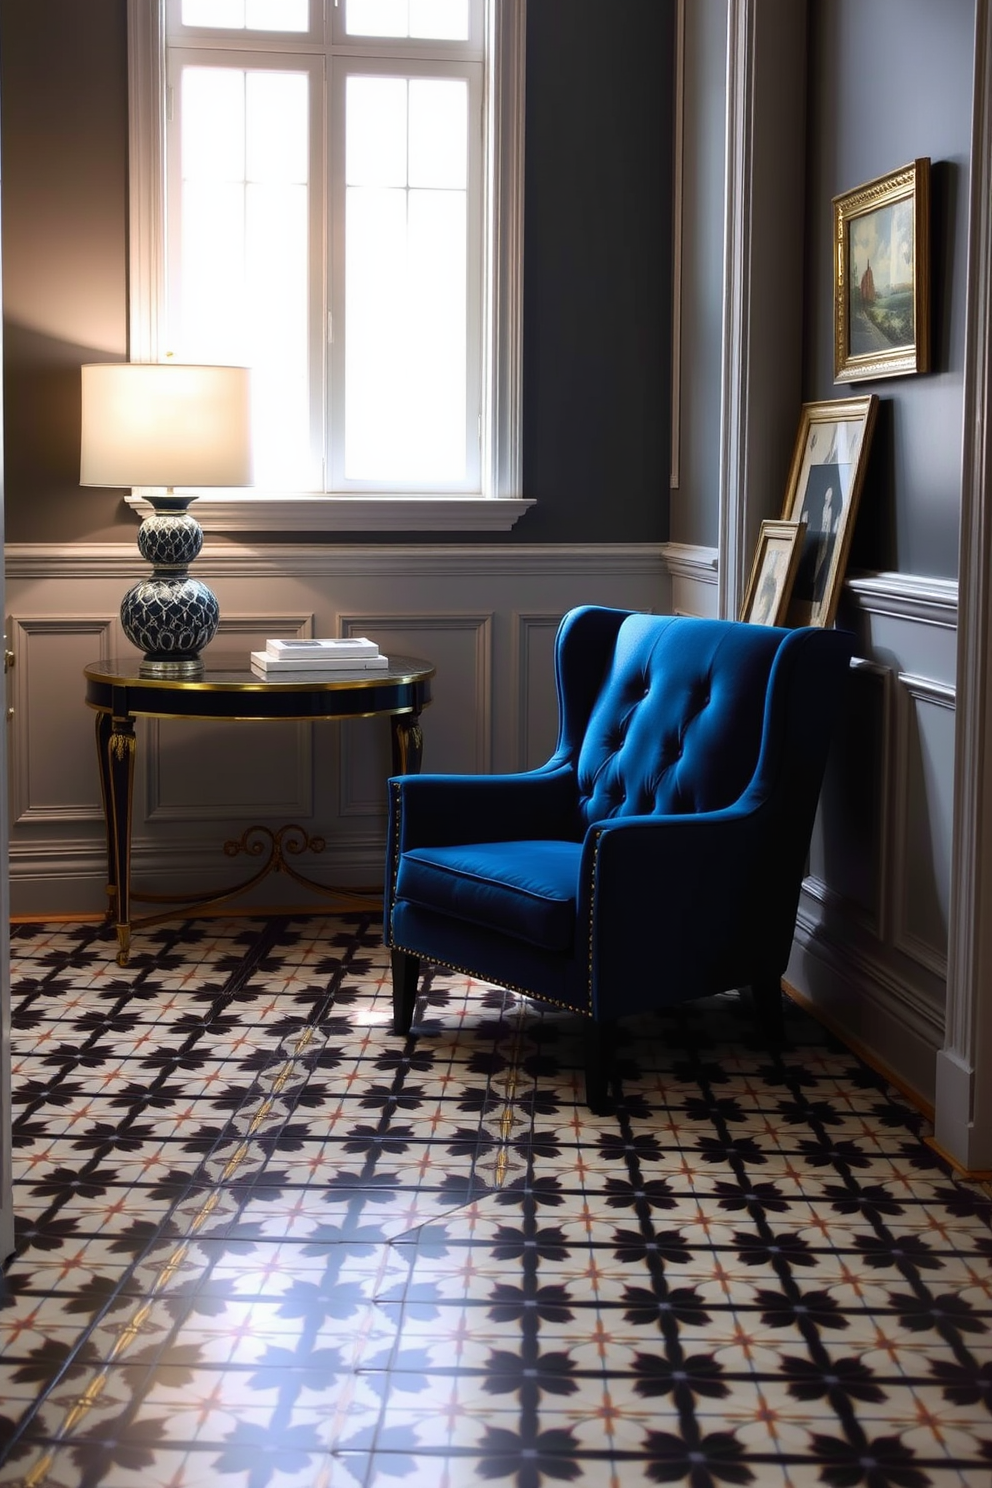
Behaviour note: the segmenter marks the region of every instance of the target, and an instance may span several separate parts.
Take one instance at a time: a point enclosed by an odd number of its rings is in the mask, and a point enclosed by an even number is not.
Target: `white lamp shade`
[[[176,364],[110,363],[82,366],[81,486],[242,486],[251,484],[250,373],[245,367]]]

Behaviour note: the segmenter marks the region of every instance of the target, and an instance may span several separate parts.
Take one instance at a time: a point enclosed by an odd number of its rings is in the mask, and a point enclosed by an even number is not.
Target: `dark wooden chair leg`
[[[409,1033],[414,1015],[420,966],[420,958],[395,948],[391,953],[393,1008],[393,1032],[403,1036]]]
[[[783,995],[780,978],[769,978],[756,980],[751,986],[752,1003],[759,1032],[772,1048],[780,1048],[785,1040],[785,1028],[783,1006]]]
[[[590,1021],[584,1027],[584,1061],[586,1102],[591,1112],[598,1115],[611,1115],[615,1110],[615,1101],[613,1096],[612,1085],[615,1073],[615,1051],[616,1033],[615,1024]]]

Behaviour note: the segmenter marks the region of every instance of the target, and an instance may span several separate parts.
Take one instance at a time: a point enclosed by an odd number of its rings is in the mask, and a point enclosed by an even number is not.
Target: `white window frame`
[[[485,0],[486,66],[484,89],[491,106],[485,110],[484,253],[481,492],[471,495],[271,493],[249,490],[203,492],[196,503],[196,517],[209,532],[324,531],[508,531],[534,502],[522,496],[521,401],[522,381],[524,57],[526,0]],[[168,349],[161,344],[166,290],[165,135],[166,101],[165,46],[167,0],[128,0],[130,131],[130,359],[136,361],[159,361]],[[333,0],[310,0],[323,25],[332,25]],[[152,508],[138,489],[126,499],[142,515]],[[235,46],[245,47],[245,33],[235,33]]]

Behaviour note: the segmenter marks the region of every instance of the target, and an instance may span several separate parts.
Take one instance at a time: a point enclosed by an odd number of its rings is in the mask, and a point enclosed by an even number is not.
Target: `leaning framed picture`
[[[840,383],[927,371],[930,353],[929,238],[929,158],[921,157],[903,168],[833,199],[835,270],[834,280],[835,382]]]
[[[801,522],[764,520],[761,525],[751,572],[740,615],[741,620],[752,624],[781,625],[785,623],[797,566],[802,551],[800,539],[804,529]]]
[[[878,405],[876,395],[803,404],[781,519],[804,525],[786,620],[789,626],[811,625],[828,627],[833,624],[841,591]]]

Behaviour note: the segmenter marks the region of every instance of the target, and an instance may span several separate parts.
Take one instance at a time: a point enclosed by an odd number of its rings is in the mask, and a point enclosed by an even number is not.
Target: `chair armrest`
[[[715,811],[618,816],[602,818],[590,824],[586,834],[587,851],[597,846],[600,864],[610,863],[612,872],[620,860],[659,852],[698,856],[702,868],[712,869],[717,843],[735,850],[743,850],[746,844],[754,845],[768,830],[767,803],[748,798],[746,794],[730,806]]]
[[[416,846],[448,846],[467,842],[506,841],[536,838],[576,840],[576,793],[574,771],[569,767],[503,775],[467,775],[429,774],[397,776],[389,780],[390,842],[400,852]]]
[[[737,986],[761,976],[781,975],[789,957],[808,841],[791,841],[779,809],[766,801],[749,806],[743,802],[713,813],[615,818],[594,822],[585,838],[580,890],[578,945],[592,931],[593,990],[610,988],[608,1006],[599,1005],[599,1016],[623,1016],[623,987],[647,975],[664,979],[687,996]]]
[[[749,864],[759,861],[768,832],[763,820],[768,810],[749,810],[738,804],[713,812],[604,818],[591,824],[584,840],[582,883],[587,886],[588,906],[600,919],[604,914],[631,923],[639,908],[650,911],[653,920],[676,926],[687,911],[693,916],[701,899],[710,907],[722,884],[738,880]]]

